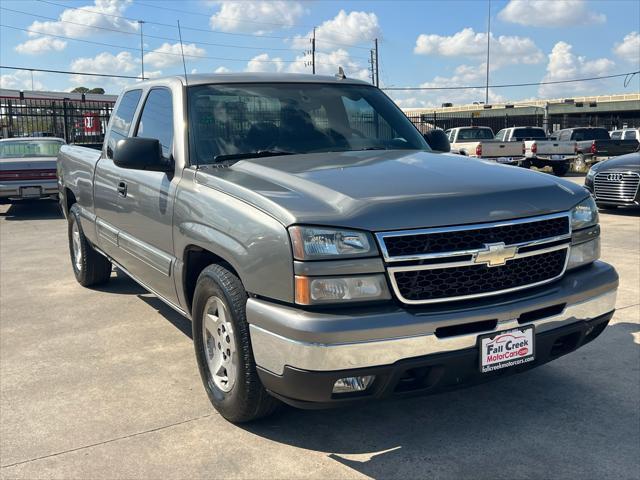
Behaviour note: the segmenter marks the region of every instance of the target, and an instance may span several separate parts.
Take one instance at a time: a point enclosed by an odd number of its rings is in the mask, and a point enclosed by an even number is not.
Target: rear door
[[[173,251],[172,222],[175,191],[180,177],[172,173],[118,168],[117,172],[119,184],[124,184],[126,194],[120,196],[121,213],[116,226],[119,231],[118,243],[123,264],[127,270],[150,288],[168,300],[178,302],[173,279],[174,256]],[[173,146],[174,132],[172,91],[164,87],[156,87],[149,90],[143,104],[136,124],[133,128],[131,136],[156,139],[160,141],[164,158],[173,160]]]

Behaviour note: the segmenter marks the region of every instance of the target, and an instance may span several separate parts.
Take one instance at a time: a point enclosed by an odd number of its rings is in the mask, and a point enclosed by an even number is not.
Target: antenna
[[[347,78],[343,69],[342,66],[339,66],[338,68],[338,72],[335,76],[337,79],[342,80]]]
[[[181,33],[180,22],[181,21],[177,20],[177,24],[179,35],[180,44],[182,60],[185,78],[185,82],[188,87],[188,78],[187,74],[186,65],[184,54],[182,38]]]

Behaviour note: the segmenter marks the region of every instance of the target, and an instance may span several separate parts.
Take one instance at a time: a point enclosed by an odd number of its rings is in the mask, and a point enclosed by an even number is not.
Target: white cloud
[[[471,103],[475,101],[485,101],[485,88],[477,89],[453,90],[431,90],[406,92],[390,91],[395,101],[403,108],[420,107],[439,107],[442,103],[449,102],[457,105]],[[485,82],[486,68],[486,62],[478,65],[470,65],[462,64],[455,68],[453,75],[449,77],[437,76],[430,81],[423,83],[419,86],[425,88],[479,85]],[[489,89],[489,103],[495,103],[504,102],[506,98]]]
[[[615,44],[613,51],[617,56],[626,61],[635,65],[640,65],[640,33],[633,31],[625,36],[622,42]]]
[[[113,29],[131,32],[136,32],[138,28],[137,22],[129,21],[118,17],[123,15],[127,7],[131,4],[131,0],[94,0],[94,4],[80,7],[76,9],[66,9],[59,16],[59,21],[34,21],[27,29],[34,31],[29,33],[29,37],[39,37],[39,33],[79,38],[86,37],[93,37],[102,30],[90,27],[98,27],[108,29]],[[31,40],[17,46],[16,49],[31,49],[35,48]],[[64,46],[59,43],[54,45],[61,48],[51,47],[47,50],[61,50],[65,48],[66,41]],[[39,46],[43,48],[46,43],[43,39]],[[50,37],[43,37],[48,38],[50,42],[56,42]]]
[[[216,68],[214,72],[214,73],[219,74],[230,73],[231,71],[230,69],[224,66],[219,66],[221,67]]]
[[[591,25],[605,22],[607,18],[604,14],[593,12],[588,9],[585,0],[512,0],[498,13],[498,18],[506,22],[516,23],[521,25],[543,27],[568,27],[576,25]]]
[[[242,2],[232,1],[215,2],[220,5],[220,10],[210,17],[210,25],[212,29],[230,32],[240,32],[262,34],[281,28],[286,28],[295,24],[305,11],[300,2],[293,2],[278,0],[274,1],[246,1]]]
[[[573,52],[573,46],[562,41],[556,43],[548,57],[548,63],[543,81],[557,81],[568,80],[588,76],[602,76],[611,74],[615,64],[612,60],[605,58],[590,60],[583,56],[576,56]],[[588,94],[603,91],[603,82],[597,81],[547,85],[539,86],[539,96],[544,97],[558,97],[566,95]]]
[[[359,11],[352,11],[347,13],[343,10],[341,10],[333,19],[323,22],[316,30],[316,49],[325,51],[330,50],[334,50],[339,46],[345,47],[352,45],[372,42],[376,38],[381,37],[381,31],[376,14]],[[312,30],[304,36],[296,36],[293,40],[293,46],[296,48],[306,49],[310,48],[309,40],[312,36]]]
[[[34,78],[33,85],[33,90],[45,90],[43,83],[36,79],[42,76],[41,72],[32,72],[20,70],[10,74],[4,74],[0,75],[0,88],[20,90],[32,90],[32,73]]]
[[[148,64],[153,67],[164,68],[177,65],[182,64],[182,52],[180,43],[170,44],[165,42],[159,47],[145,54],[144,57],[145,64]],[[199,60],[193,57],[201,57],[206,55],[206,51],[192,42],[191,44],[183,44],[184,55],[187,57],[187,61],[192,60]]]
[[[22,54],[36,55],[52,51],[61,51],[67,46],[67,42],[62,40],[50,37],[40,37],[38,38],[32,39],[20,44],[15,47],[15,51]]]
[[[76,71],[95,73],[137,76],[141,75],[141,70],[140,59],[133,56],[131,52],[123,51],[115,55],[108,52],[104,52],[100,53],[94,57],[84,57],[75,59],[71,63],[70,69]],[[117,94],[125,87],[139,81],[135,79],[119,78],[96,77],[81,75],[70,75],[70,82],[76,86],[80,85],[85,86],[89,85],[104,88],[107,93]],[[145,78],[155,78],[162,74],[161,70],[151,71],[145,70]]]
[[[414,50],[415,54],[453,57],[482,58],[486,55],[487,41],[487,35],[483,32],[477,32],[468,27],[450,36],[443,36],[435,34],[422,34],[418,36]],[[491,34],[491,52],[493,65],[517,64],[521,63],[528,64],[540,63],[544,57],[542,53],[531,39],[527,37],[511,36],[502,36],[496,37]]]
[[[283,71],[284,67],[284,63],[281,58],[277,57],[271,58],[268,53],[263,53],[252,58],[247,64],[245,71],[250,72],[279,72]]]

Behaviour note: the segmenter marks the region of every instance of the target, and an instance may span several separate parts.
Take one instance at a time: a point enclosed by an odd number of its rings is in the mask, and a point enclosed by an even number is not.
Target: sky
[[[370,81],[370,50],[378,38],[380,87],[439,87],[485,85],[486,73],[487,22],[490,8],[490,85],[531,83],[620,74],[640,70],[640,0],[491,0],[465,0],[395,1],[316,1],[105,0],[0,0],[0,65],[139,77],[143,64],[146,78],[183,73],[183,69],[177,24],[180,20],[187,73],[258,71],[311,73],[309,49],[312,30],[316,27],[316,72],[333,75],[341,65],[348,76]],[[623,78],[577,83],[490,89],[489,103],[530,99],[640,92],[640,73],[625,87]],[[458,104],[484,100],[485,88],[460,90],[387,91],[401,107],[431,107],[446,102]],[[78,86],[103,87],[107,93],[115,93],[137,80],[34,72],[33,85],[36,90],[68,91]],[[32,85],[31,72],[1,69],[1,87],[30,90]],[[141,27],[144,56],[141,63]]]

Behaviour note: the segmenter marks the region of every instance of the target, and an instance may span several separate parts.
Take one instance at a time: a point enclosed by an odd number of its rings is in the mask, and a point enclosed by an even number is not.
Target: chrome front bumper
[[[283,373],[285,366],[311,371],[332,371],[388,365],[403,359],[459,350],[474,347],[480,334],[508,329],[527,324],[534,324],[538,334],[573,323],[592,319],[611,312],[615,309],[617,289],[617,275],[609,265],[597,261],[598,266],[589,267],[581,274],[570,274],[544,292],[520,301],[497,304],[487,304],[486,308],[460,309],[452,313],[429,312],[425,314],[414,314],[404,311],[359,313],[351,315],[309,312],[252,298],[247,302],[247,313],[254,356],[257,365],[263,369],[278,375]],[[436,327],[458,325],[487,319],[498,319],[496,326],[491,330],[440,338],[436,334]],[[529,322],[518,322],[520,314],[559,304],[566,304],[561,312]],[[589,277],[589,270],[597,280]],[[386,329],[385,321],[392,325]],[[387,331],[387,336],[379,337]]]

